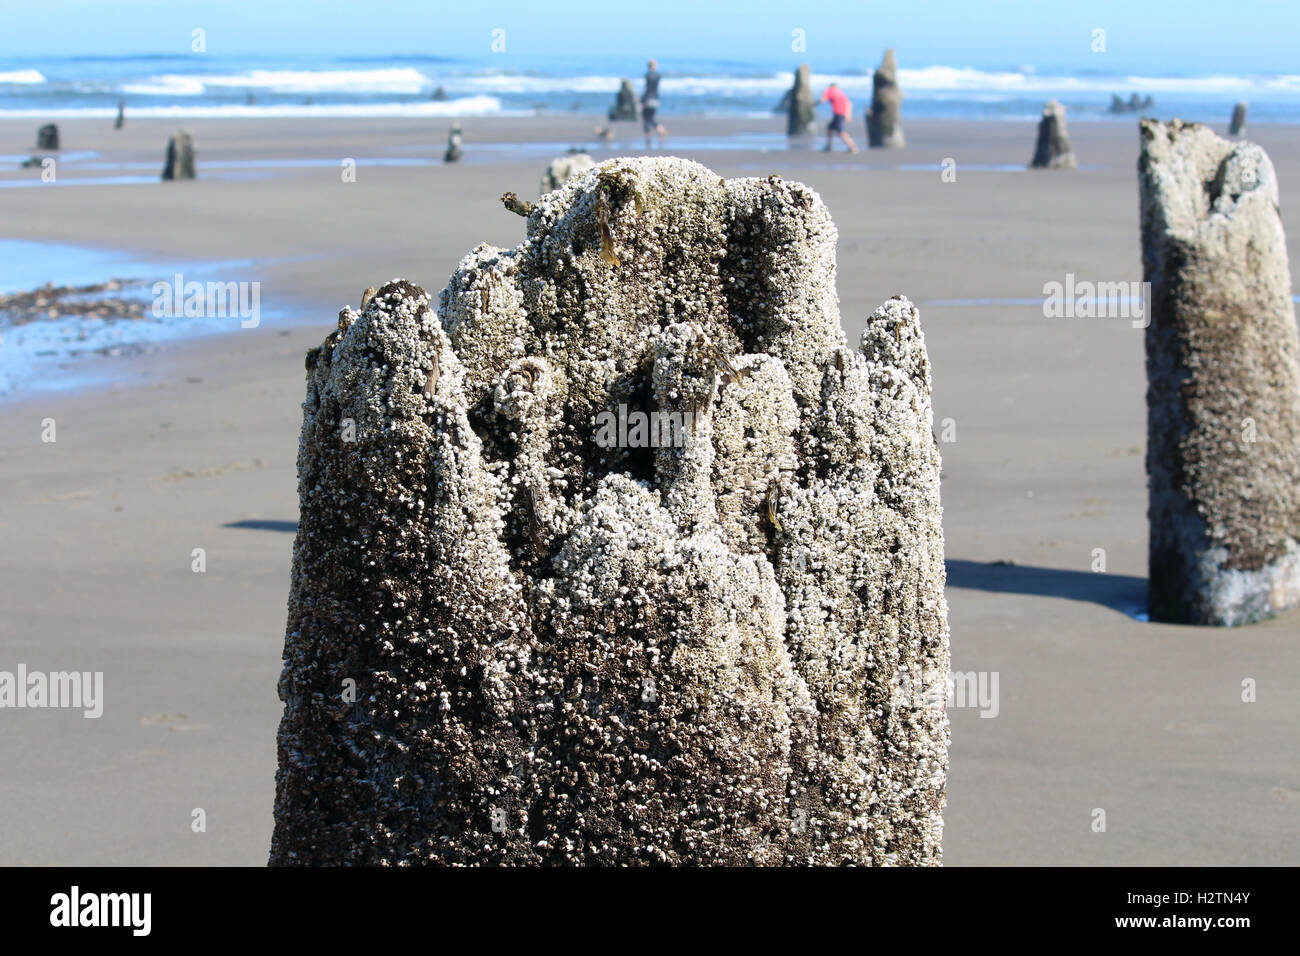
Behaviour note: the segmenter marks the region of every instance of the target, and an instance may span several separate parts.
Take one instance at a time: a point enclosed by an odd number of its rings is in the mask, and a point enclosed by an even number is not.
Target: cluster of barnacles
[[[306,373],[308,378],[322,360],[328,365],[334,348],[342,338],[356,316],[348,306],[339,311],[337,329],[328,336],[322,345],[311,348],[306,351],[304,363]],[[376,293],[375,286],[370,286],[363,292],[360,309],[364,310]]]

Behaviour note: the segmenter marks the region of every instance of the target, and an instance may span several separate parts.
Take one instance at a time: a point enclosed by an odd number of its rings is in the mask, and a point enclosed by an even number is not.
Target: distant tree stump
[[[901,124],[901,105],[904,95],[897,81],[897,68],[895,52],[891,49],[885,52],[882,62],[873,75],[873,96],[872,105],[865,118],[869,146],[876,148],[903,148],[906,144]]]
[[[1236,104],[1233,111],[1228,132],[1230,136],[1235,137],[1243,136],[1245,132],[1247,115],[1248,104],[1244,101]]]
[[[169,140],[166,152],[165,164],[162,176],[163,181],[180,180],[191,180],[196,179],[195,152],[191,136],[188,132],[182,130]]]
[[[449,132],[447,145],[444,154],[444,163],[452,163],[459,162],[463,155],[461,125],[459,121],[454,121]]]
[[[609,121],[637,121],[640,117],[640,105],[630,80],[623,78],[614,105],[608,112]]]
[[[1046,104],[1038,128],[1035,151],[1029,168],[1061,169],[1072,169],[1077,167],[1077,161],[1069,139],[1065,117],[1065,107],[1055,100],[1051,100]]]

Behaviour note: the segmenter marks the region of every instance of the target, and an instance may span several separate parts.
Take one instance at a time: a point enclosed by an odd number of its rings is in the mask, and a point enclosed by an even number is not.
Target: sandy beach
[[[594,160],[645,152],[630,123],[613,147],[595,148],[592,116],[466,119],[464,163],[441,163],[449,123],[439,120],[185,120],[199,152],[197,182],[156,183],[173,120],[61,122],[64,153],[55,183],[40,183],[40,169],[0,168],[3,238],[91,247],[122,257],[116,274],[154,280],[208,265],[221,280],[261,282],[261,324],[165,345],[147,354],[85,358],[68,371],[92,380],[79,390],[27,386],[0,400],[0,608],[0,647],[32,668],[104,671],[104,716],[90,721],[75,711],[13,710],[0,743],[0,865],[265,864],[272,827],[280,662],[297,506],[295,470],[306,352],[334,328],[338,309],[395,276],[437,292],[465,253],[481,242],[510,247],[523,238],[523,221],[501,208],[503,191],[534,199],[545,164],[570,145],[591,145]],[[909,121],[906,150],[785,149],[781,119],[675,119],[666,152],[699,161],[724,177],[777,175],[815,188],[839,228],[838,289],[844,331],[853,344],[874,307],[899,292],[919,304],[934,375],[935,433],[940,434],[953,671],[998,674],[998,708],[954,707],[944,846],[945,864],[1293,864],[1300,856],[1300,611],[1234,630],[1146,624],[1145,382],[1142,331],[1121,318],[1045,319],[1042,287],[1053,280],[1140,281],[1136,122],[1081,122],[1071,126],[1078,171],[1027,171],[1035,128],[1027,122]],[[1300,255],[1300,126],[1254,124],[1248,131],[1276,164],[1294,279]],[[30,154],[36,122],[0,120],[0,154]],[[54,261],[34,266],[26,288],[61,279]],[[1258,701],[1242,703],[1244,680],[1257,682]],[[195,808],[206,812],[206,832],[191,831]],[[47,418],[57,423],[57,442],[41,441]],[[206,572],[191,570],[196,548],[205,549]],[[1106,832],[1093,831],[1096,808],[1106,810]],[[340,175],[346,159],[356,160],[355,183]],[[1105,573],[1093,572],[1097,548],[1105,551]],[[955,182],[940,175],[947,159],[955,161]]]

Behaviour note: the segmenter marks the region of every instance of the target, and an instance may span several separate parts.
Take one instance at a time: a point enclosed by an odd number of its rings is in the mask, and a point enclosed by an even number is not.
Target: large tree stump
[[[39,150],[54,151],[56,152],[60,150],[60,144],[59,131],[57,125],[53,124],[48,124],[40,127],[38,131],[36,148]]]
[[[280,694],[283,700],[272,864],[936,864],[946,777],[948,652],[937,445],[931,431],[930,373],[916,307],[896,296],[868,318],[859,349],[847,348],[834,291],[836,228],[812,189],[776,178],[724,180],[695,162],[662,158],[611,160],[540,198],[529,214],[526,240],[510,251],[481,244],[462,261],[433,311],[429,295],[404,280],[384,285],[359,312],[349,309],[311,360],[298,465],[301,506]]]
[[[1234,626],[1263,618],[1300,602],[1300,352],[1275,172],[1265,152],[1252,142],[1229,143],[1203,125],[1142,120],[1139,170],[1144,271],[1151,288],[1147,334],[1150,613],[1158,621]]]

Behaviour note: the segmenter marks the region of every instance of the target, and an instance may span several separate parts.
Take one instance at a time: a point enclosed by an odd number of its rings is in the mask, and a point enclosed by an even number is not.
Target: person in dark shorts
[[[827,88],[819,102],[829,101],[831,105],[833,116],[827,128],[827,140],[823,151],[830,152],[832,148],[832,135],[837,134],[846,144],[852,153],[858,153],[858,148],[846,129],[846,124],[851,116],[851,102],[848,96],[838,87],[837,83],[833,82]]]
[[[648,63],[648,69],[645,75],[645,89],[641,100],[643,128],[647,149],[651,149],[651,142],[652,134],[657,134],[660,148],[663,147],[666,134],[664,126],[657,121],[659,75],[656,61],[652,58]]]

